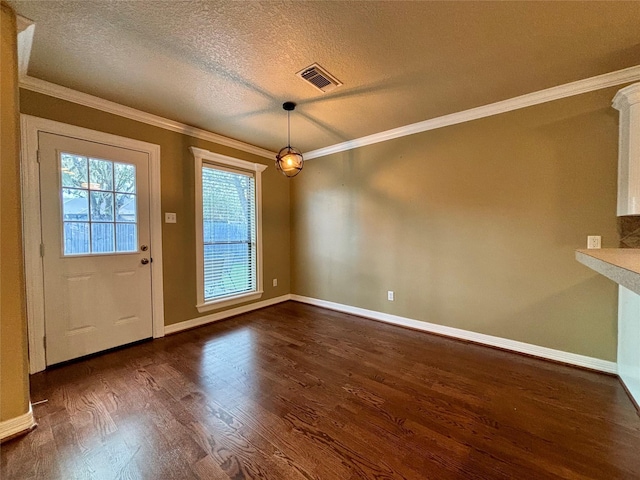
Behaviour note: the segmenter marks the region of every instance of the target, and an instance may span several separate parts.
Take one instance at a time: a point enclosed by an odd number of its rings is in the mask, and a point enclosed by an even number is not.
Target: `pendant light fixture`
[[[287,177],[294,177],[302,170],[304,161],[302,154],[298,149],[291,147],[290,136],[290,112],[295,109],[296,104],[292,102],[285,102],[283,105],[283,109],[287,111],[288,129],[288,143],[286,147],[282,148],[276,156],[276,166],[277,170]]]

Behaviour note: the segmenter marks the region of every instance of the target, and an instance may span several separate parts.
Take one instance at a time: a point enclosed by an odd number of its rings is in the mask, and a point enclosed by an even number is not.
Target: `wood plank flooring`
[[[616,378],[401,328],[293,302],[287,302],[221,322],[43,372],[32,377],[32,401],[49,400],[33,408],[39,427],[27,436],[1,445],[1,479],[273,479],[282,480],[421,479],[544,479],[549,478],[640,479],[640,417]]]

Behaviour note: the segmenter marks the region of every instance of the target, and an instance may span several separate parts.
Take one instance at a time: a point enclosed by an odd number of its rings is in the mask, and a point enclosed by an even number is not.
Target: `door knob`
[[[141,262],[144,266],[145,265],[149,263],[149,259],[147,258],[143,258],[142,260],[141,258]]]
[[[140,247],[142,251],[146,251],[148,250],[148,246],[146,245],[141,245],[141,247]]]

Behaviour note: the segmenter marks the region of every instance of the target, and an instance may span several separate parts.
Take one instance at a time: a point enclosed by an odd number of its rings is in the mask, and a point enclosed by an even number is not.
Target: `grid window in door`
[[[209,301],[224,297],[256,291],[256,222],[255,179],[251,173],[242,173],[208,165],[202,165],[202,188],[204,283],[204,300]]]
[[[136,165],[76,155],[69,153],[60,153],[61,192],[63,231],[63,252],[65,256],[76,255],[137,252],[137,214]]]

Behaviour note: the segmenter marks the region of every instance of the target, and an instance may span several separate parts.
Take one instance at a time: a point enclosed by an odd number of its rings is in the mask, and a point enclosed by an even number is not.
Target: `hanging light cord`
[[[287,111],[288,119],[288,144],[289,148],[291,146],[290,137],[290,111]]]

